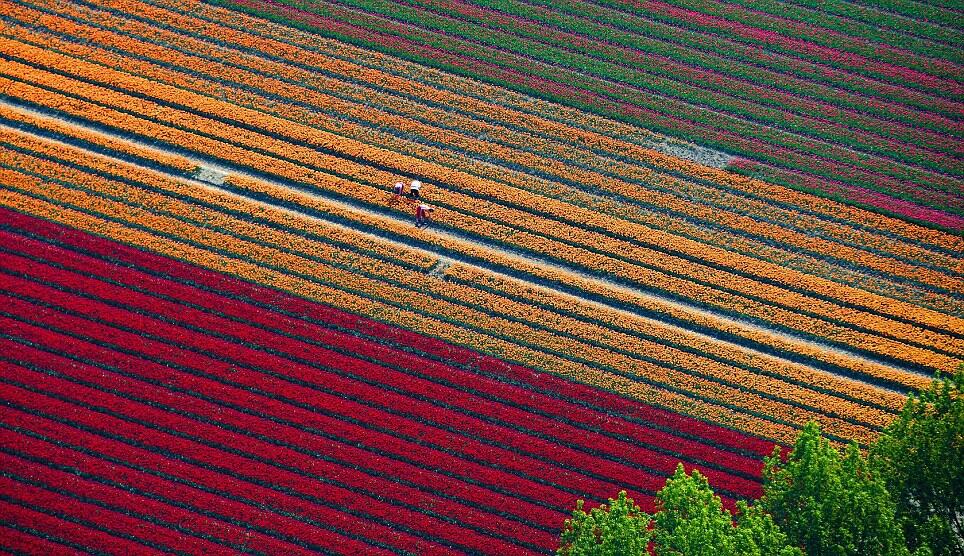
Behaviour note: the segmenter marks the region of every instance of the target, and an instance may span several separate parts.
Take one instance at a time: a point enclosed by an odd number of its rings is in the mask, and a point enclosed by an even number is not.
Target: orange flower
[[[539,119],[524,113],[525,122],[516,122],[520,115],[501,105],[490,105],[452,92],[436,89],[386,73],[369,69],[260,36],[256,38],[239,31],[134,1],[123,3],[124,7],[141,17],[160,20],[229,43],[236,42],[252,48],[266,48],[297,63],[308,61],[325,70],[385,85],[433,101],[532,128],[559,140],[547,140],[541,135],[520,132],[438,110],[369,88],[359,93],[358,86],[297,67],[242,54],[137,22],[72,4],[50,0],[55,10],[143,36],[161,35],[167,42],[242,66],[254,67],[314,86],[315,92],[306,98],[303,88],[283,84],[280,94],[315,103],[322,102],[325,108],[385,125],[389,124],[406,133],[419,133],[429,139],[485,153],[497,150],[499,155],[520,163],[521,149],[538,148],[550,158],[534,166],[547,171],[549,165],[560,170],[559,176],[568,177],[572,164],[560,165],[554,159],[567,160],[651,184],[655,188],[640,188],[612,180],[600,182],[596,175],[582,173],[581,181],[727,227],[808,248],[817,253],[834,252],[836,256],[872,268],[941,287],[947,284],[947,278],[934,279],[929,271],[869,253],[782,228],[715,207],[710,208],[660,191],[675,192],[692,189],[692,199],[720,198],[727,205],[754,211],[775,221],[798,221],[802,230],[817,230],[851,243],[857,236],[870,238],[874,249],[896,248],[902,257],[915,256],[921,261],[957,266],[954,260],[934,251],[923,251],[910,245],[895,243],[883,236],[872,237],[860,231],[735,195],[726,191],[656,173],[642,166],[609,159],[600,167],[596,154],[573,147],[572,136],[598,150],[604,147],[583,137],[584,130],[553,121],[549,129]],[[129,37],[94,31],[60,18],[14,5],[11,9],[27,21],[39,20],[66,34],[89,35],[116,48],[126,46],[134,52],[148,51],[172,66],[181,66],[246,83],[254,83],[275,94],[278,81],[158,47],[137,48]],[[473,137],[437,130],[425,132],[422,124],[370,108],[367,104],[377,100],[394,109],[439,121],[474,135],[485,132],[516,148],[507,149],[490,141],[478,141]],[[404,141],[387,134],[380,134],[346,122],[333,122],[339,133],[378,135],[380,144],[393,143],[392,150],[405,151]],[[141,61],[110,54],[111,61],[106,63],[154,78],[165,71]],[[654,164],[649,152],[632,144],[606,149],[623,159],[635,153],[640,163]],[[233,89],[227,93],[235,102],[248,106],[265,106],[266,102],[250,100],[251,94]],[[205,88],[210,95],[225,94],[222,86],[188,78],[179,84]],[[518,187],[541,181],[530,176],[518,181],[503,171],[500,178]],[[478,170],[480,165],[455,157],[446,157],[446,163]],[[336,91],[358,98],[356,105],[317,91]],[[640,131],[621,124],[619,135],[639,135]],[[668,156],[673,170],[691,163]],[[68,52],[82,47],[60,41],[58,48]],[[596,117],[611,133],[615,124]],[[323,40],[322,45],[339,51],[337,43]],[[227,20],[247,17],[226,11]],[[665,219],[650,219],[649,224],[661,227]],[[700,228],[688,227],[690,234],[700,235]],[[644,140],[660,139],[653,135]]]
[[[722,376],[736,372],[738,381],[751,382],[736,388],[649,363],[647,361],[562,337],[547,331],[429,296],[421,291],[427,284],[424,274],[306,240],[291,234],[244,222],[221,212],[203,208],[117,182],[112,182],[45,160],[4,151],[7,163],[72,181],[83,188],[124,199],[124,207],[104,197],[30,180],[14,180],[18,188],[81,208],[85,212],[117,215],[176,240],[230,253],[236,257],[295,276],[308,276],[315,282],[333,284],[343,291],[355,291],[370,299],[383,299],[423,314],[431,314],[458,325],[448,331],[436,324],[431,331],[453,341],[468,334],[475,343],[492,344],[494,337],[535,346],[549,352],[537,357],[554,363],[548,369],[559,368],[582,380],[602,372],[609,376],[605,384],[617,384],[626,379],[604,370],[613,367],[649,381],[698,394],[700,398],[716,399],[725,406],[768,415],[779,420],[799,424],[820,414],[750,393],[747,389],[762,388],[770,394],[822,405],[824,412],[846,414],[848,418],[873,421],[877,427],[890,421],[887,415],[831,397],[730,367],[652,343],[636,347],[643,351],[664,350],[671,365],[711,365],[709,370]],[[475,297],[478,303],[499,307],[516,318],[533,310],[517,303],[451,283],[428,281],[432,291],[454,299]],[[827,427],[838,435],[867,441],[873,433],[868,429],[831,418]],[[127,178],[149,181],[152,186],[179,189],[176,183],[139,170]],[[558,326],[572,326],[574,321],[542,311],[542,321],[563,319]],[[519,347],[498,342],[500,356],[516,354]],[[216,260],[208,265],[225,271],[234,263]],[[394,280],[397,285],[389,286],[373,276]],[[256,242],[237,239],[240,234],[258,238]],[[600,333],[599,329],[579,332],[584,336]],[[186,222],[188,218],[202,221],[202,227]],[[86,156],[84,165],[97,161]],[[179,215],[179,220],[163,214]],[[610,341],[623,342],[625,336]],[[59,217],[63,211],[50,211]],[[54,145],[52,152],[63,149]],[[77,221],[64,221],[77,226]]]
[[[300,162],[350,177],[351,181],[311,171],[270,157],[253,157],[242,148],[228,149],[232,159],[291,178],[308,182],[367,202],[385,205],[385,198],[364,183],[392,183],[396,175],[337,156],[323,155],[295,143],[306,143],[332,150],[345,156],[395,168],[408,168],[439,181],[433,203],[453,210],[442,213],[437,220],[473,234],[541,253],[575,265],[601,270],[618,278],[665,291],[722,310],[773,322],[808,334],[926,366],[942,366],[951,360],[927,348],[959,353],[961,349],[951,337],[789,290],[586,229],[582,225],[618,232],[641,243],[646,236],[696,259],[725,267],[757,270],[768,279],[787,284],[805,281],[820,295],[832,297],[951,330],[959,319],[818,279],[722,251],[707,250],[704,245],[547,198],[535,198],[529,193],[454,170],[233,105],[99,67],[35,48],[20,46],[19,55],[124,90],[133,90],[207,113],[249,123],[269,132],[269,136],[102,88],[81,83],[6,61],[11,70],[45,85],[73,91],[79,89],[100,102],[134,109],[156,120],[197,129]],[[550,214],[554,219],[540,217],[505,205],[519,206]],[[501,200],[502,204],[462,194],[461,190]],[[180,133],[179,138],[190,137],[192,144],[217,142]],[[149,119],[137,121],[139,129],[150,129]],[[156,128],[155,135],[169,136],[170,129]],[[500,222],[528,228],[521,232]],[[14,42],[2,40],[4,48],[14,48]],[[559,237],[577,245],[567,245],[553,239]],[[852,327],[865,329],[873,333],[856,331]],[[722,292],[722,287],[739,293]]]
[[[56,221],[209,268],[275,287],[349,311],[368,315],[391,324],[404,323],[405,327],[461,345],[467,345],[506,359],[544,368],[559,364],[559,374],[663,407],[765,436],[787,443],[791,441],[795,432],[795,428],[748,415],[723,406],[693,400],[685,396],[632,381],[624,377],[588,368],[580,370],[551,356],[426,317],[416,312],[389,306],[308,280],[280,272],[238,259],[225,257],[196,247],[157,236],[79,211],[20,194],[11,189],[0,190],[0,204]],[[16,183],[26,186],[33,180],[18,174]],[[10,177],[10,170],[0,169],[0,176]]]

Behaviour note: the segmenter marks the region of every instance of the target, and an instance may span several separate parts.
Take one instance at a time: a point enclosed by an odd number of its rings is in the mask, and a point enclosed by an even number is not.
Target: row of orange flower
[[[659,190],[635,186],[590,172],[580,171],[558,160],[569,160],[673,190],[688,189],[694,198],[725,197],[724,203],[743,205],[755,202],[690,182],[681,182],[637,165],[603,159],[558,138],[552,140],[439,110],[373,89],[362,89],[357,85],[285,64],[234,53],[227,49],[114,16],[108,21],[98,21],[144,37],[161,34],[163,39],[184,49],[217,59],[227,58],[234,64],[288,77],[299,83],[311,84],[315,91],[309,99],[301,87],[293,87],[219,64],[150,46],[151,55],[169,64],[248,84],[258,83],[260,87],[273,93],[295,95],[298,100],[317,104],[326,109],[394,127],[402,132],[415,134],[484,155],[494,155],[525,166],[553,172],[564,178],[594,185],[724,226],[819,252],[829,252],[855,263],[946,288],[946,277],[931,278],[927,270],[859,250],[729,212],[687,202]],[[428,118],[432,121],[443,121],[467,134],[450,132],[370,108],[373,102],[414,117]],[[538,184],[541,193],[573,190],[547,187],[543,180],[534,180],[529,176],[513,180],[511,171],[498,179],[529,189]],[[792,212],[792,222],[804,218],[806,231],[831,226],[827,222]],[[774,222],[788,221],[788,211],[769,206],[767,216]],[[955,266],[955,261],[938,253],[920,253],[930,265],[942,261]],[[476,172],[487,166],[451,156],[445,163],[467,167],[471,165]],[[511,149],[474,138],[481,133],[511,144]],[[138,14],[147,17],[168,13],[156,8],[138,9]],[[356,99],[354,104],[318,91],[336,91]],[[523,151],[536,147],[550,156],[534,159]],[[659,226],[664,219],[651,215],[643,221]],[[227,29],[218,40],[233,40],[236,34]],[[299,61],[313,58],[310,52],[297,52]],[[78,15],[90,17],[92,10],[77,7]],[[125,37],[110,44],[116,48],[131,40]],[[350,133],[360,133],[358,126],[347,126]],[[490,112],[487,117],[499,117],[500,111]],[[97,40],[110,40],[99,32]],[[79,28],[74,34],[89,34]],[[636,209],[634,217],[638,219],[642,213]],[[132,10],[141,3],[131,2]],[[284,90],[279,92],[271,88],[279,86]],[[700,229],[690,225],[689,232]]]
[[[773,335],[752,328],[721,320],[703,313],[693,313],[655,299],[641,297],[593,282],[572,274],[537,265],[525,259],[509,256],[462,241],[412,228],[387,218],[381,218],[350,211],[304,193],[241,176],[231,175],[225,182],[241,191],[267,197],[281,203],[297,205],[341,218],[346,218],[390,236],[409,236],[445,251],[484,262],[495,267],[530,275],[565,288],[612,301],[618,305],[636,308],[645,313],[661,315],[669,319],[689,323],[697,329],[734,335],[779,352],[787,352],[828,365],[849,370],[855,373],[901,384],[909,388],[927,387],[927,379],[916,374],[905,373],[867,360],[852,358]],[[562,299],[557,306],[564,312],[579,308],[568,299]],[[601,313],[598,306],[592,306],[582,314],[599,317]],[[524,290],[510,288],[504,290],[507,297],[519,296]],[[735,353],[745,354],[741,349],[725,350],[723,357],[732,358]],[[687,336],[686,345],[702,345],[696,336]],[[770,369],[782,369],[780,362],[770,361],[765,364]],[[670,328],[663,328],[658,336],[663,337]],[[450,274],[459,268],[456,264],[450,268]],[[792,377],[802,376],[791,372],[786,375]],[[708,353],[719,354],[710,349]],[[533,296],[531,292],[523,297]]]
[[[127,169],[124,176],[182,197],[188,197],[220,208],[259,217],[290,228],[352,245],[349,251],[335,250],[324,244],[321,255],[311,248],[311,241],[269,228],[228,220],[231,231],[277,245],[328,258],[337,264],[351,266],[368,261],[372,266],[355,270],[378,274],[382,279],[401,280],[416,289],[428,286],[428,290],[463,303],[473,303],[489,312],[532,323],[541,327],[573,334],[583,339],[639,354],[660,353],[662,361],[691,369],[720,368],[717,377],[748,387],[765,379],[737,368],[597,325],[578,321],[564,313],[581,313],[564,299],[554,300],[555,312],[539,308],[530,303],[518,303],[515,299],[529,299],[532,295],[501,281],[500,293],[493,295],[480,290],[437,281],[422,282],[421,274],[393,264],[400,262],[425,270],[434,264],[435,259],[413,250],[394,246],[386,242],[285,212],[236,196],[189,186],[148,173]],[[903,399],[899,396],[882,396],[878,390],[835,377],[814,373],[789,365],[787,375],[793,381],[811,383],[831,391],[844,389],[850,394],[876,404],[884,402],[893,410],[898,409]],[[99,190],[115,195],[125,191],[126,201],[144,205],[149,198],[154,207],[189,218],[222,219],[218,212],[194,206],[186,208],[177,201],[118,184]],[[0,133],[4,137],[45,156],[72,160],[82,157],[77,151],[8,133]],[[83,155],[83,165],[106,173],[116,172],[119,167],[106,160]],[[671,328],[638,320],[633,331],[662,337]],[[379,265],[356,250],[363,249],[393,263],[386,271],[371,271]],[[788,398],[818,403],[812,392],[801,389]],[[450,274],[465,278],[473,271],[456,264]],[[680,345],[689,345],[695,338],[690,334],[679,334],[674,340]],[[718,355],[728,352],[711,343],[697,340],[699,344],[711,347],[708,353]],[[494,275],[478,272],[486,277],[489,287],[497,280]],[[776,395],[780,392],[765,385],[757,389]],[[68,169],[59,168],[61,174],[80,175]],[[582,316],[592,315],[590,307],[583,307]],[[883,414],[878,414],[872,422],[879,425]]]
[[[810,278],[808,286],[824,295],[842,297],[850,302],[859,303],[869,297],[876,302],[875,309],[881,310],[881,299],[876,296],[817,279],[752,259],[733,255],[725,252],[702,249],[699,243],[664,234],[651,229],[644,228],[632,238],[638,240],[648,237],[655,237],[652,242],[659,245],[670,245],[678,249],[683,249],[691,256],[711,256],[712,262],[755,272],[772,279],[776,278],[785,284],[797,284]],[[274,109],[275,113],[283,116],[327,124],[329,120],[316,117],[307,110],[286,106],[284,110]],[[250,105],[265,106],[269,104],[265,98],[253,98],[243,93],[241,98],[235,100]],[[170,72],[165,76],[161,75],[167,70],[149,66],[147,72],[151,78],[160,78],[172,82]],[[890,314],[906,316],[908,304],[899,303],[888,309]],[[291,94],[292,89],[297,89],[285,84],[278,84],[279,89],[268,91],[280,95]],[[115,55],[109,55],[111,59],[105,63],[123,65],[126,60]],[[946,276],[936,275],[932,278],[932,283],[948,283]],[[305,96],[304,89],[295,92],[301,96],[297,100],[312,100],[316,95]],[[246,82],[257,81],[258,77],[248,74],[237,79]],[[929,273],[926,269],[910,267],[914,273],[925,276]],[[825,317],[831,315],[836,309],[832,307],[822,313]],[[212,93],[220,87],[211,83],[207,92]],[[892,325],[887,329],[878,331],[886,334],[893,331]],[[653,258],[648,250],[644,255],[645,259]],[[192,80],[188,85],[195,86],[196,80]],[[812,307],[812,300],[803,301]],[[611,225],[608,229],[620,229]],[[889,300],[883,300],[885,308]],[[141,63],[140,72],[145,71]],[[337,131],[345,131],[343,126]],[[840,296],[841,291],[848,295]]]
[[[746,392],[595,347],[577,344],[546,331],[533,328],[380,281],[358,274],[386,272],[398,275],[399,267],[380,268],[388,263],[372,259],[354,261],[352,270],[344,270],[347,259],[331,248],[311,242],[299,244],[298,239],[287,234],[264,234],[265,229],[257,229],[258,243],[246,241],[210,228],[212,224],[219,230],[230,230],[239,235],[252,225],[213,211],[207,211],[139,190],[68,170],[64,167],[34,158],[33,164],[25,164],[33,171],[43,170],[38,166],[47,165],[49,174],[77,181],[82,188],[123,198],[127,204],[50,184],[32,186],[27,179],[18,188],[76,206],[87,212],[116,215],[124,214],[128,221],[166,235],[224,251],[291,274],[304,275],[334,285],[342,291],[349,290],[369,299],[389,299],[423,315],[431,314],[455,324],[455,335],[486,333],[490,344],[492,335],[502,336],[504,340],[523,338],[542,348],[564,354],[564,358],[542,353],[541,358],[550,358],[559,370],[583,380],[585,371],[597,372],[609,365],[615,365],[634,376],[634,382],[640,378],[686,392],[698,392],[701,397],[715,399],[734,408],[768,415],[780,420],[799,424],[810,418],[819,417],[828,422],[828,429],[841,436],[866,442],[873,434],[869,429]],[[203,220],[200,226],[158,214],[164,212]],[[874,411],[858,406],[859,418],[873,415]],[[418,281],[414,286],[425,281],[424,275],[413,272],[409,279]],[[829,409],[838,411],[851,404],[838,402]],[[263,245],[277,242],[285,246],[285,251]],[[887,422],[887,415],[880,414],[874,421]],[[465,323],[474,323],[473,332]],[[788,394],[797,394],[792,387]],[[305,258],[309,253],[315,260]],[[350,257],[352,252],[341,252]]]
[[[60,136],[68,136],[99,148],[146,160],[179,173],[192,174],[197,171],[197,165],[184,157],[156,150],[143,149],[133,145],[129,142],[100,133],[76,127],[54,119],[7,106],[0,106],[0,114],[6,120],[23,124]]]
[[[152,27],[148,28],[145,24],[50,0],[48,3],[59,10],[65,9],[79,12],[76,15],[88,19],[100,13],[99,24],[113,25],[126,33],[138,33],[143,36],[163,35],[163,39],[176,45],[215,58],[226,58],[238,66],[264,66],[274,74],[290,76],[298,82],[313,83],[316,89],[323,91],[338,90],[344,94],[354,95],[365,103],[376,101],[386,103],[394,109],[405,109],[407,105],[410,113],[425,113],[428,108],[367,88],[360,94],[358,86],[286,65],[261,59],[252,62],[251,57]],[[700,213],[691,215],[780,241],[790,241],[819,252],[826,252],[828,243],[801,233],[784,230],[777,226],[703,207],[697,211],[695,204],[680,202],[680,199],[652,190],[620,184],[618,180],[605,180],[603,183],[619,183],[621,192],[634,197],[644,196],[648,202],[667,204],[673,209],[685,212],[693,210]],[[213,36],[220,41],[237,42],[247,39],[248,42],[239,43],[254,48],[257,41],[252,42],[252,37],[217,25],[192,21],[187,16],[176,15],[139,2],[124,2],[125,7],[141,17],[162,18],[166,22],[181,25],[189,32],[215,33]],[[530,134],[519,134],[503,127],[493,127],[471,118],[458,118],[452,124],[473,134],[486,132],[508,142],[518,135],[514,144],[520,146],[547,147],[555,155],[570,156],[583,151],[571,148],[572,145],[556,141],[547,141]],[[272,55],[278,54],[300,62],[307,61],[356,79],[366,77],[358,72],[367,73],[356,65],[355,71],[346,69],[349,64],[280,43],[271,43]],[[886,272],[900,272],[903,276],[921,280],[919,269],[889,259],[881,259],[873,255],[833,243],[834,251],[843,257],[858,257],[859,259],[849,259],[862,265],[875,266]],[[655,180],[668,184],[666,177],[633,165],[614,162],[608,164],[608,169],[628,172],[627,176],[652,182]],[[364,106],[351,105],[324,95],[328,102],[336,102],[336,109],[360,117],[371,117],[371,110]],[[469,142],[489,150],[501,148],[489,142],[480,142],[474,138],[448,134],[445,141],[450,144],[466,143],[466,149]],[[829,222],[794,213],[793,221],[804,219],[807,229],[833,227]],[[202,66],[209,72],[212,65],[194,58],[193,61],[179,64],[176,60],[164,60],[200,71]],[[391,125],[411,126],[414,123],[403,118],[393,118],[383,112],[376,112],[380,119],[392,119]],[[687,183],[686,187],[699,189],[703,191],[696,196],[707,197],[707,191],[714,195],[729,195],[718,190],[712,190],[695,183]],[[768,215],[773,221],[786,221],[786,211],[772,207]],[[568,177],[584,180],[598,180],[598,176],[568,176],[573,173],[571,167],[562,166]],[[753,204],[754,202],[744,198],[728,197],[728,202],[740,205]],[[62,23],[46,23],[47,18],[31,13],[31,17],[38,17],[45,23],[70,33]],[[936,263],[933,251],[917,254],[931,264]],[[500,156],[520,157],[520,150],[504,149]],[[370,77],[381,86],[389,76],[379,73]],[[598,156],[585,156],[579,159],[582,163],[597,164]],[[554,161],[550,159],[542,164],[528,163],[531,167],[551,167]],[[486,117],[499,116],[504,110],[487,110]],[[444,119],[446,113],[438,111],[431,112],[433,119]],[[896,245],[903,251],[915,249],[905,244]],[[933,286],[947,283],[946,279],[941,282],[930,281]],[[161,49],[151,46],[151,53],[160,53]],[[89,31],[75,31],[75,34],[89,35]],[[97,33],[98,40],[105,40],[102,33]],[[874,240],[887,242],[889,240],[879,237]],[[236,79],[241,82],[249,83],[249,79]],[[625,157],[625,147],[618,153]],[[329,68],[321,63],[338,66]],[[574,130],[569,128],[568,138]],[[936,259],[941,259],[942,255],[936,254]],[[237,70],[230,70],[237,76]],[[848,228],[848,236],[853,230]],[[675,189],[680,185],[674,182]]]
[[[282,143],[276,140],[264,140],[263,136],[210,120],[202,120],[196,115],[159,106],[112,91],[77,82],[63,83],[64,78],[44,73],[10,62],[18,68],[21,74],[28,73],[39,74],[36,78],[50,85],[58,81],[62,90],[74,91],[77,87],[88,90],[87,97],[110,98],[115,105],[129,107],[132,103],[135,109],[156,119],[184,124],[185,122],[198,121],[198,125],[188,127],[202,128],[208,131],[237,140],[238,137],[250,139],[252,146],[278,150],[284,155],[301,160],[309,165],[319,157],[313,150]],[[925,350],[870,336],[862,339],[860,334],[844,330],[847,339],[855,345],[870,345],[874,349],[891,356],[902,357],[911,356],[909,360],[917,362],[928,361],[925,365],[932,365],[939,368],[952,364],[954,360]],[[483,231],[488,233],[488,237],[495,237],[501,239],[515,231],[476,219],[469,219],[464,216],[458,219],[458,224],[476,233]],[[558,248],[558,244],[540,237],[517,233],[511,235],[514,243],[521,243],[545,252],[552,252]],[[380,198],[373,188],[338,179],[333,188],[342,193],[361,193],[370,201],[374,198]],[[349,170],[361,169],[352,176],[358,179],[371,182],[384,182],[390,176],[367,167],[352,164],[347,166]],[[627,264],[590,253],[587,255],[603,262],[603,268],[622,270],[624,274],[635,276],[634,272],[625,270]],[[579,264],[581,258],[586,256],[585,252],[564,246],[569,249],[568,257]],[[806,317],[783,311],[777,318],[802,319],[806,325]],[[716,301],[719,293],[709,288],[705,288],[711,291],[704,291],[704,296]],[[760,304],[756,304],[757,314],[764,314],[769,318],[773,311],[760,311]],[[497,205],[491,205],[493,212],[505,213],[506,209]],[[138,79],[122,75],[114,75],[111,77],[123,80]],[[840,328],[825,323],[824,329],[829,325],[832,332],[838,332]],[[347,161],[332,156],[336,163],[343,164]],[[202,103],[211,104],[217,102],[209,99],[202,99]],[[39,57],[48,57],[56,55],[41,52]],[[307,170],[302,168],[296,172],[303,176]],[[249,154],[239,158],[245,160],[252,158]],[[223,109],[238,108],[229,106],[218,106]],[[278,122],[267,118],[270,123],[277,125]],[[277,165],[278,161],[272,160],[272,165]],[[222,152],[214,149],[207,152]],[[288,174],[287,177],[299,178]],[[123,101],[117,99],[124,96]]]
[[[866,335],[795,313],[805,310],[901,340],[952,352],[958,349],[956,340],[948,336],[854,310],[845,310],[836,305],[745,278],[722,272],[651,249],[551,220],[530,218],[532,214],[443,189],[434,201],[463,212],[457,223],[467,228],[465,213],[482,214],[497,221],[521,223],[541,236],[523,233],[478,219],[469,221],[471,232],[502,241],[510,237],[513,243],[547,254],[560,256],[569,262],[606,270],[619,277],[687,296],[701,303],[720,305],[727,309],[770,321],[773,312],[767,305],[670,276],[659,270],[649,270],[576,247],[564,246],[545,237],[567,237],[571,241],[636,261],[654,263],[667,271],[686,275],[767,299],[791,309],[780,313],[780,323],[859,347],[870,345],[877,347],[893,345],[889,340],[874,337],[869,344],[860,339]],[[83,77],[100,80],[122,90],[131,89],[190,106],[194,110],[241,121],[256,122],[271,133],[336,151],[348,156],[401,168],[414,168],[417,173],[466,190],[475,190],[516,205],[530,205],[531,210],[541,209],[602,228],[613,228],[607,217],[547,199],[539,199],[502,185],[327,133],[205,97],[200,97],[173,87],[163,87],[136,77],[89,67],[82,71],[83,64],[67,64],[58,55],[34,49],[37,58]],[[283,152],[306,164],[312,164],[371,183],[389,183],[397,176],[331,155],[319,155],[311,149],[286,144]],[[829,291],[842,290],[849,301],[870,299],[875,308],[953,330],[958,319],[857,290],[847,291],[838,285],[830,283]],[[205,123],[194,127],[218,134],[244,135],[255,144],[264,142],[263,136],[211,120],[199,120]],[[186,113],[164,107],[153,107],[146,111],[165,121],[183,123]],[[725,260],[727,254],[699,248],[699,243],[683,240],[676,243],[701,252]],[[651,235],[653,231],[637,225],[636,235],[637,239]],[[776,275],[787,271],[774,266]],[[634,228],[624,223],[622,229]]]
[[[964,246],[960,238],[853,207],[724,171],[700,165],[639,146],[653,143],[653,135],[632,126],[467,79],[287,27],[252,18],[244,14],[193,1],[186,4],[175,0],[157,0],[158,4],[205,17],[208,21],[193,21],[186,27],[201,35],[212,35],[223,41],[224,34],[233,32],[239,43],[261,51],[265,37],[279,37],[283,42],[270,44],[272,54],[282,44],[281,55],[293,61],[305,60],[327,71],[342,73],[336,66],[349,67],[347,75],[423,98],[458,107],[484,117],[505,111],[510,116],[502,119],[519,127],[562,138],[571,138],[574,143],[625,156],[633,156],[662,168],[705,178],[725,189],[733,189],[818,213],[890,233],[897,231],[907,238],[926,241],[958,251]],[[186,19],[183,15],[160,11],[135,0],[126,0],[123,4],[125,10],[153,19],[179,23]],[[224,29],[211,21],[230,25],[236,29],[255,30],[257,34]],[[843,235],[863,236],[860,231],[851,227]],[[292,45],[305,49],[291,57]],[[358,66],[350,62],[364,59],[366,66]],[[875,241],[886,241],[886,237],[876,236]],[[366,79],[363,74],[370,74],[373,79]]]
[[[398,247],[351,229],[317,220],[300,218],[265,204],[238,196],[217,193],[213,190],[206,190],[165,179],[149,172],[128,169],[127,174],[143,183],[218,204],[225,211],[241,212],[253,217],[266,219],[299,231],[326,238],[332,242],[352,245],[354,249],[375,253],[380,256],[392,259],[411,267],[427,270],[436,264],[437,258],[420,251]],[[95,134],[82,128],[41,115],[22,112],[14,108],[0,105],[0,116],[13,119],[44,129],[55,130],[59,133],[75,139],[90,140]],[[41,154],[68,160],[80,158],[80,152],[75,149],[48,142],[17,132],[0,129],[0,138],[18,146]],[[155,151],[121,140],[109,138],[112,143],[105,143],[104,147],[115,143],[124,148],[120,152],[142,158],[158,155],[158,161],[165,160],[173,167],[193,167],[186,158]],[[86,167],[109,173],[122,167],[107,159],[85,156],[82,161]],[[122,188],[126,191],[134,191],[129,188]]]

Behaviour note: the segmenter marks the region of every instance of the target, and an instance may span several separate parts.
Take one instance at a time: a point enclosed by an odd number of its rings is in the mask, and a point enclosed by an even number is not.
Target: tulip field
[[[730,2],[599,0],[592,2],[533,0],[405,0],[397,3],[378,0],[216,0],[212,3],[237,8],[343,40],[665,132],[746,157],[733,168],[768,180],[927,222],[961,229],[964,204],[959,193],[962,173],[959,119],[961,115],[960,43],[964,39],[959,10],[947,10],[913,1],[895,2],[906,11],[893,13],[834,0],[827,7],[810,2],[742,1]]]
[[[760,495],[763,457],[789,444],[808,421],[816,419],[833,442],[867,445],[896,417],[908,395],[964,362],[964,220],[960,11],[921,1],[733,1],[355,0],[0,0],[0,552],[15,554],[551,554],[577,498],[596,504],[624,490],[646,509],[679,462],[704,474],[727,507]],[[392,194],[392,184],[424,181],[421,201]],[[415,227],[413,211],[420,201],[434,208],[427,226]]]

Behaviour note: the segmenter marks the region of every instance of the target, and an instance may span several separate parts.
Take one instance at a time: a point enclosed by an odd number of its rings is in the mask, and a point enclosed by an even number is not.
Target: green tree
[[[625,491],[620,491],[616,500],[610,499],[608,506],[604,504],[592,509],[588,513],[583,510],[584,500],[579,500],[571,518],[566,520],[561,539],[561,545],[557,552],[561,556],[641,556],[646,554],[646,549],[650,536],[649,525],[651,518],[638,507]]]
[[[769,513],[794,545],[802,547],[808,556],[860,556],[871,554],[882,556],[895,556],[909,554],[896,513],[896,507],[882,480],[869,472],[867,462],[856,446],[852,444],[843,455],[822,436],[818,423],[809,422],[800,434],[786,462],[782,461],[778,448],[764,463],[764,494],[759,503],[762,509]]]
[[[928,390],[909,398],[901,414],[871,447],[869,456],[871,467],[881,477],[897,503],[898,515],[911,548],[926,547],[939,556],[964,554],[964,445],[964,366],[953,376],[937,378]]]
[[[764,511],[759,504],[749,505],[743,501],[737,501],[738,512],[736,516],[737,531],[736,554],[750,556],[803,556],[802,550],[791,545],[788,537],[774,521],[770,515]]]
[[[792,556],[800,554],[799,550],[788,546],[787,539],[767,514],[740,501],[738,515],[735,522],[731,512],[724,508],[720,497],[714,494],[706,478],[695,469],[689,476],[680,464],[675,473],[657,495],[657,512],[654,516],[653,544],[656,556]]]

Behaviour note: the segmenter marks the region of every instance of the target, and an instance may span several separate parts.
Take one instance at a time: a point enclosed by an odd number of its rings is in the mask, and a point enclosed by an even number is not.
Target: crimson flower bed
[[[268,288],[4,209],[0,215],[0,468],[2,525],[10,546],[29,552],[59,552],[68,547],[136,553],[306,553],[310,552],[448,554],[471,552],[514,554],[551,552],[563,521],[577,497],[599,502],[624,487],[646,507],[678,460],[706,474],[731,507],[736,499],[758,495],[762,455],[773,449],[770,442],[506,362]]]

